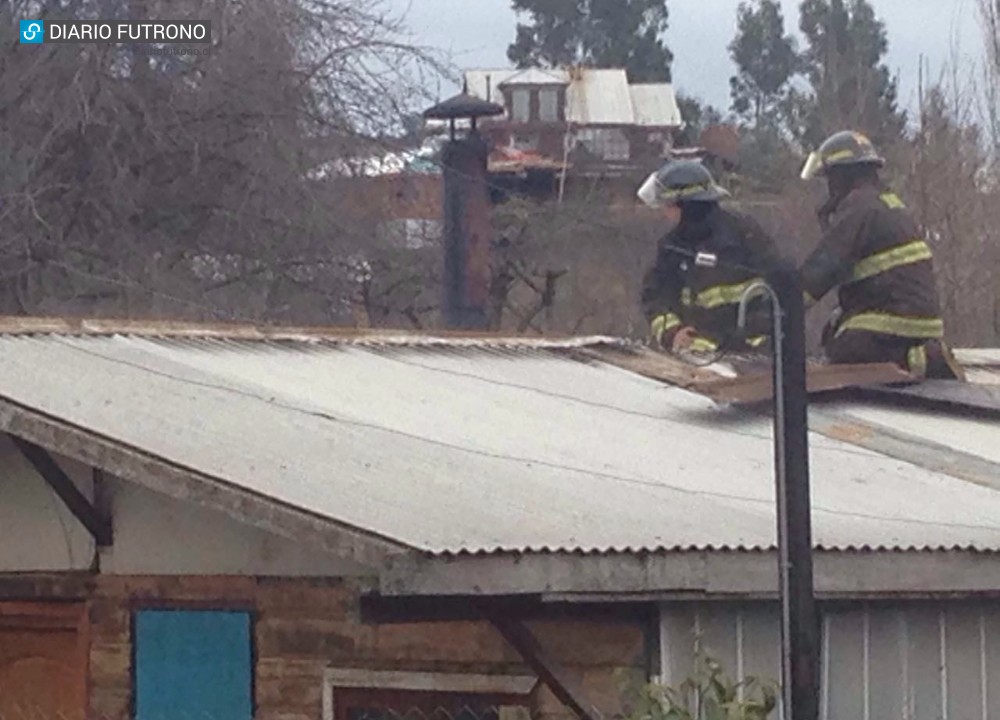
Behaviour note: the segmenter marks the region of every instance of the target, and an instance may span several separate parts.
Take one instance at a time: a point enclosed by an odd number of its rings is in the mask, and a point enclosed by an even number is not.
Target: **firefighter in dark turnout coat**
[[[649,322],[654,345],[667,350],[711,353],[722,351],[753,351],[765,345],[770,327],[768,306],[760,297],[750,303],[748,332],[741,332],[737,326],[738,306],[746,290],[765,276],[776,260],[773,242],[756,222],[749,218],[720,207],[719,202],[730,194],[715,183],[709,171],[697,161],[671,162],[649,178],[638,193],[646,204],[656,207],[679,207],[680,223],[661,240],[655,264],[645,277],[642,290],[643,311]]]
[[[829,360],[834,363],[860,363],[893,362],[919,377],[956,378],[962,375],[943,340],[944,334],[931,251],[902,200],[882,184],[877,171],[885,164],[868,138],[856,132],[842,132],[831,136],[809,159],[802,173],[803,180],[820,175],[827,177],[830,198],[818,213],[825,232],[819,246],[806,261],[800,272],[809,303],[818,301],[837,285],[839,289],[839,309],[824,333],[824,347]]]

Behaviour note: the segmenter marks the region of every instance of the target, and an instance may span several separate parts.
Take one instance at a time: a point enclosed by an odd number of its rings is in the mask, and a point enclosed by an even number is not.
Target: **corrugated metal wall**
[[[924,602],[892,605],[872,604],[825,608],[822,614],[821,681],[821,720],[880,720],[891,717],[906,720],[1000,720],[1000,602],[986,604],[957,602],[945,604]],[[697,605],[666,605],[661,611],[662,677],[670,684],[680,683],[691,671],[696,636],[701,638],[702,648],[722,663],[728,674],[737,678],[752,676],[773,680],[780,676],[779,615],[777,605],[716,603]]]

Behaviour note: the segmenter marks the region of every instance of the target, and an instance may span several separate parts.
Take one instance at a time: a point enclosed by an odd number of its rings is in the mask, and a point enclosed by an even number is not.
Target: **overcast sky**
[[[918,82],[919,56],[924,55],[934,77],[949,65],[955,47],[960,48],[966,69],[982,48],[974,0],[872,0],[877,13],[886,23],[890,40],[889,66],[901,79],[901,101],[907,106],[914,104]],[[514,36],[516,21],[508,0],[388,0],[389,4],[400,12],[406,11],[406,21],[416,42],[450,52],[455,65],[462,68],[507,66],[506,49]],[[735,32],[735,16],[739,0],[668,0],[671,17],[667,41],[675,56],[673,77],[679,90],[702,97],[723,108],[729,105],[728,79],[734,71],[726,49]],[[799,0],[783,0],[788,30],[797,30]],[[448,95],[454,88],[443,85],[442,93]]]

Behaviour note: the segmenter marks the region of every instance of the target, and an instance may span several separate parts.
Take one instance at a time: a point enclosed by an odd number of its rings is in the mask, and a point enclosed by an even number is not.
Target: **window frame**
[[[539,122],[548,123],[556,123],[561,121],[560,112],[560,89],[555,87],[550,88],[547,87],[538,89],[538,118]],[[544,111],[545,107],[544,98],[552,98],[551,108],[552,112],[551,117],[547,117]]]
[[[322,693],[322,720],[335,720],[336,696],[338,690],[404,691],[475,695],[507,695],[527,698],[540,681],[536,675],[492,675],[480,674],[371,670],[351,668],[328,668],[324,671]]]
[[[530,88],[526,87],[515,87],[511,89],[511,106],[510,110],[511,122],[522,124],[529,124],[532,120],[532,92]],[[523,116],[519,116],[518,111],[518,99],[523,97],[524,101],[524,109]]]

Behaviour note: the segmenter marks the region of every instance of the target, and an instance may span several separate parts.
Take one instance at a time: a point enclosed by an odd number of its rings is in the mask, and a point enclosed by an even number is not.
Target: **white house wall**
[[[890,718],[905,720],[987,720],[1000,717],[1000,603],[955,602],[946,604],[921,602],[893,605],[872,604],[824,611],[821,626],[821,720],[872,720]],[[703,650],[721,662],[726,672],[735,678],[753,676],[774,680],[780,677],[779,609],[773,604],[719,604],[665,606],[661,613],[661,677],[672,686],[684,681],[692,668],[696,637],[700,637]]]
[[[284,576],[331,576],[364,574],[363,568],[286,539],[246,525],[219,513],[159,495],[134,484],[112,479],[109,489],[114,516],[114,546],[102,552],[101,571],[112,574],[238,574]]]
[[[83,528],[5,435],[0,434],[0,526],[2,533],[0,544],[0,572],[84,570],[90,567],[94,558],[94,543],[88,532]],[[56,458],[59,464],[87,497],[91,497],[92,490],[87,468],[62,458]]]
[[[217,575],[244,574],[267,576],[342,576],[366,574],[363,567],[246,525],[219,513],[153,493],[140,486],[113,478],[106,478],[106,492],[113,517],[114,545],[101,551],[100,571],[113,574]],[[0,547],[0,572],[90,570],[95,560],[93,539],[13,445],[8,436],[0,434],[0,526],[4,535]],[[56,455],[55,460],[89,500],[93,497],[90,468]]]

